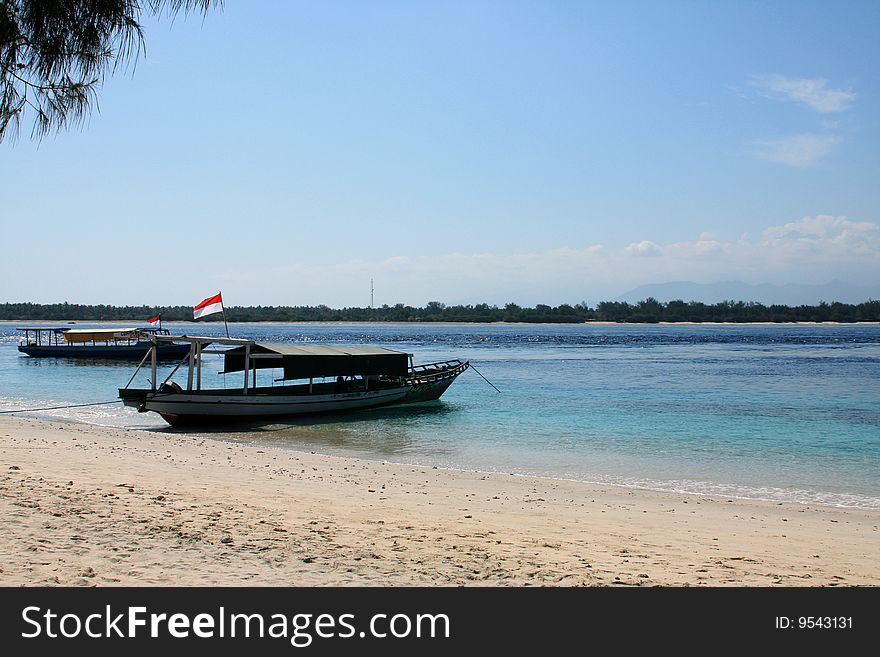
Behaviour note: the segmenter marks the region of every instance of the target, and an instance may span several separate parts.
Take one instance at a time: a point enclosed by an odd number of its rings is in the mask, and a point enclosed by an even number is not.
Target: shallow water
[[[218,438],[333,454],[464,469],[519,473],[684,492],[880,509],[880,327],[873,325],[706,326],[702,325],[303,325],[231,324],[232,335],[270,342],[312,342],[379,345],[414,353],[416,363],[457,357],[469,359],[502,393],[496,392],[473,371],[465,372],[439,402],[415,407],[371,410],[342,417],[320,417],[210,434]],[[28,358],[17,351],[16,324],[0,323],[0,409],[25,409],[112,400],[131,375],[135,364]],[[159,417],[114,405],[31,412],[35,416],[174,432]],[[180,333],[221,335],[222,325],[165,325]],[[204,385],[223,385],[218,356],[214,367],[204,368]],[[272,384],[271,370],[260,372],[260,385]],[[238,385],[242,375],[227,375],[226,385]],[[147,385],[143,371],[132,385]]]

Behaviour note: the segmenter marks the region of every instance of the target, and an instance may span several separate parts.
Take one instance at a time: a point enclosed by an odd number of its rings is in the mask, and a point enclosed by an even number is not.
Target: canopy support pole
[[[170,381],[173,376],[179,368],[188,357],[188,353],[180,360],[171,372],[163,381],[163,385],[169,381]]]
[[[134,379],[138,372],[140,370],[150,353],[149,349],[144,355],[142,359],[136,369],[134,373],[124,388],[127,389]]]
[[[188,357],[189,360],[188,365],[187,388],[188,392],[192,391],[193,378],[194,372],[194,365],[195,353],[198,348],[198,342],[191,345]]]
[[[201,390],[201,382],[202,360],[202,344],[198,342],[197,347],[197,353],[196,357],[197,367],[197,390]]]
[[[157,387],[156,383],[157,373],[157,342],[153,341],[150,348],[151,364],[151,390],[155,393]]]
[[[248,386],[248,377],[250,366],[250,344],[245,345],[244,366],[243,394],[247,396]]]

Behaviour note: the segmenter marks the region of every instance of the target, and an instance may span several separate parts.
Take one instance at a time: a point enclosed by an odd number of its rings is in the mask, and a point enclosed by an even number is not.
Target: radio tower
[[[373,280],[371,277],[371,281],[370,302],[370,309],[373,309],[374,305],[374,291]]]

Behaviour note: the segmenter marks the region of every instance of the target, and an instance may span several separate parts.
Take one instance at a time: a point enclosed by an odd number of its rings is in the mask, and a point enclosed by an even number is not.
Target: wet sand
[[[880,586],[880,512],[653,492],[520,476],[444,470],[221,442],[195,434],[149,432],[3,416],[0,420],[0,512],[5,520],[0,538],[0,586],[219,585],[319,586],[323,585],[640,586]]]

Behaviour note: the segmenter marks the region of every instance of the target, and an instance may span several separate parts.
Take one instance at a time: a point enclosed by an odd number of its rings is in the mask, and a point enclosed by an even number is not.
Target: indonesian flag
[[[205,299],[195,306],[193,310],[193,316],[195,320],[203,316],[216,313],[223,311],[222,299],[221,292],[216,295]]]
[[[147,320],[149,324],[153,324],[157,323],[161,321],[161,315],[158,315]]]

